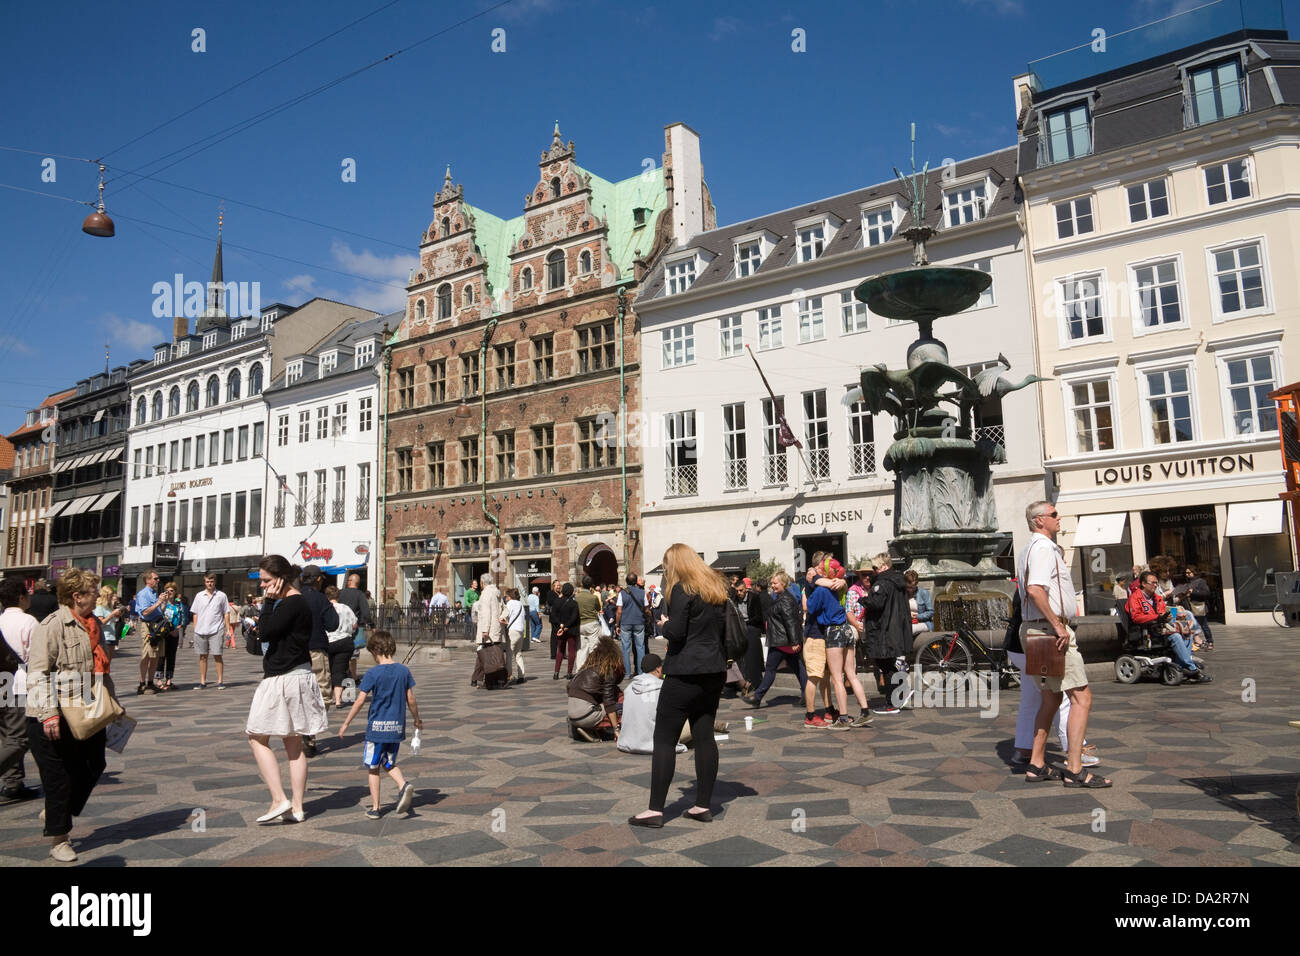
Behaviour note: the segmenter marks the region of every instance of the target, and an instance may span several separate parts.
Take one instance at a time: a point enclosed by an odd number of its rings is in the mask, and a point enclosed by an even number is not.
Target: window
[[[562,288],[565,284],[565,262],[564,253],[558,249],[548,255],[546,259],[548,284],[548,289],[553,290]]]
[[[990,285],[980,293],[979,297],[975,303],[963,311],[973,311],[994,305],[994,288],[992,278],[991,259],[981,259],[966,264],[967,267],[990,275]],[[897,324],[895,321],[890,324]]]
[[[327,473],[325,469],[319,469],[314,472],[315,480],[315,493],[312,503],[312,520],[318,524],[323,523],[326,519],[327,481]]]
[[[515,466],[515,435],[513,430],[495,433],[496,461],[496,480],[501,481],[514,479],[516,475]]]
[[[1092,153],[1090,131],[1089,112],[1086,103],[1077,103],[1046,113],[1042,141],[1046,148],[1042,159],[1047,163],[1055,163],[1087,155]]]
[[[807,449],[813,477],[820,479],[830,478],[829,433],[826,402],[826,389],[821,389],[803,393],[803,406]]]
[[[1162,178],[1127,187],[1127,194],[1130,222],[1134,223],[1169,215],[1169,206],[1166,181]]]
[[[253,425],[252,452],[252,457],[260,457],[263,453],[263,446],[265,438],[265,423],[256,421]]]
[[[203,518],[203,498],[200,497],[193,500],[192,505],[190,523],[190,540],[194,541],[198,541],[202,539]]]
[[[1221,372],[1225,380],[1228,404],[1232,419],[1232,434],[1242,436],[1273,432],[1279,430],[1276,401],[1268,398],[1268,394],[1278,387],[1273,352],[1229,358],[1223,361]]]
[[[980,183],[975,185],[944,193],[944,205],[949,226],[955,226],[983,219],[986,215],[986,184]]]
[[[177,510],[176,533],[176,540],[183,543],[187,541],[187,535],[189,527],[189,506],[190,502],[187,500],[181,500],[178,504]]]
[[[289,417],[286,413],[277,417],[277,447],[284,447],[288,445],[289,439]]]
[[[370,509],[370,463],[358,463],[358,493],[356,515],[357,520],[368,520]]]
[[[362,433],[369,432],[373,427],[373,397],[369,396],[364,396],[359,399],[358,431]],[[346,420],[344,426],[346,431]]]
[[[496,387],[500,390],[514,387],[515,381],[515,346],[512,342],[494,346],[495,371],[496,375]]]
[[[593,259],[590,251],[585,250],[580,254],[579,261],[579,270],[581,274],[590,274],[593,270]]]
[[[248,456],[250,432],[249,426],[245,425],[238,428],[238,460],[246,460]]]
[[[305,525],[307,520],[307,500],[308,476],[306,472],[297,474],[297,493],[295,505],[294,524],[298,526]],[[398,451],[397,455],[399,467],[399,490],[403,490],[401,486],[401,472],[400,467],[402,459],[402,452]]]
[[[860,477],[873,474],[876,469],[874,435],[874,420],[869,410],[864,402],[858,402],[848,407],[848,419],[850,443],[849,473],[853,477]]]
[[[201,468],[205,466],[205,436],[201,434],[194,437],[195,450],[194,463],[195,468]]]
[[[231,326],[231,341],[235,341],[243,338],[246,331],[246,327],[244,323],[236,323]]]
[[[1240,59],[1233,58],[1187,71],[1188,106],[1190,110],[1188,125],[1199,125],[1238,115],[1246,110],[1246,89],[1242,80]]]
[[[133,547],[137,546],[139,531],[139,507],[132,507],[130,511],[130,516],[128,546]]]
[[[1135,267],[1132,272],[1136,299],[1136,314],[1139,330],[1182,324],[1184,318],[1181,310],[1177,260],[1171,259]]]
[[[466,308],[472,306],[474,299],[474,289],[472,285],[466,284],[462,289],[462,306]]]
[[[665,484],[665,495],[670,496],[694,495],[698,493],[698,473],[695,416],[694,410],[665,414],[666,465]]]
[[[1073,418],[1075,442],[1075,453],[1081,453],[1111,450],[1115,448],[1115,439],[1113,417],[1113,390],[1111,379],[1100,379],[1092,381],[1072,382],[1066,386],[1070,401],[1070,413]]]
[[[578,373],[585,373],[613,367],[615,362],[615,323],[611,320],[606,322],[582,327],[577,330],[578,354]]]
[[[520,291],[530,291],[533,287],[533,271],[531,267],[526,266],[520,270]]]
[[[668,368],[683,366],[694,362],[694,349],[693,322],[662,330],[662,368]]]
[[[146,411],[147,405],[145,397],[141,396],[137,401],[136,408],[136,425],[142,425],[146,423]]]
[[[220,386],[218,377],[213,375],[208,378],[206,385],[206,407],[212,407],[218,404],[220,400]]]
[[[334,473],[334,494],[331,507],[330,517],[333,522],[342,522],[346,520],[346,467],[338,466],[333,469]]]
[[[300,410],[298,417],[298,442],[303,443],[309,442],[310,437],[310,412],[307,410]]]
[[[214,431],[209,433],[208,437],[209,453],[209,466],[215,466],[218,464],[219,452],[218,446],[219,436],[218,432]]]
[[[1190,370],[1186,367],[1141,372],[1145,386],[1150,442],[1157,445],[1194,441],[1195,437],[1193,423],[1193,413]]]
[[[429,376],[429,403],[434,404],[446,402],[447,363],[445,358],[428,362]]]
[[[737,356],[743,353],[743,334],[742,317],[738,315],[722,317],[719,322],[720,332],[720,356],[724,358]]]
[[[869,326],[868,313],[865,303],[856,299],[852,289],[840,292],[841,312],[841,330],[843,334],[847,334],[867,331]]]
[[[235,431],[232,427],[231,429],[225,429],[222,434],[222,463],[231,463],[234,459],[234,451]]]
[[[421,323],[426,317],[426,310],[425,301],[422,299],[416,299],[414,306],[414,320]]]
[[[462,484],[474,483],[479,481],[479,441],[477,435],[460,439],[460,471]]]
[[[549,381],[554,378],[554,335],[549,334],[532,338],[534,382],[540,382]]]
[[[594,417],[579,419],[577,423],[579,466],[583,471],[611,466],[616,462],[613,450],[614,442],[606,435],[604,423],[609,416],[599,418]]]
[[[169,393],[168,404],[168,414],[171,416],[179,415],[181,410],[180,399],[180,390],[178,386],[173,386]]]
[[[1058,286],[1061,313],[1065,322],[1068,341],[1073,342],[1106,336],[1106,328],[1102,309],[1100,273],[1063,280]]]
[[[262,315],[261,320],[261,332],[269,331],[273,326],[275,320],[278,316],[278,312],[269,312]]]
[[[151,508],[146,504],[142,509],[142,515],[140,537],[140,546],[146,546],[150,544],[150,534]]]
[[[186,403],[185,408],[186,412],[192,412],[199,409],[200,391],[197,381],[193,381],[187,386],[186,395]]]
[[[806,343],[825,339],[825,326],[822,305],[822,297],[810,297],[799,301],[798,306],[799,332],[799,343]]]
[[[667,295],[679,294],[686,291],[693,284],[695,277],[695,259],[693,257],[666,265]]]
[[[347,422],[348,416],[348,406],[346,402],[334,404],[334,412],[331,421],[331,438],[337,438],[346,437],[348,428]]]
[[[238,369],[233,369],[229,374],[227,380],[227,402],[238,400],[241,396],[241,377]]]
[[[550,198],[559,198],[561,195],[561,181],[559,177],[553,177],[550,182]]]
[[[555,473],[555,453],[554,424],[539,425],[532,428],[532,442],[534,461],[534,475],[550,475]]]
[[[822,254],[825,243],[825,223],[818,223],[798,230],[798,259],[800,263],[811,261],[817,258]]]
[[[167,503],[166,510],[165,540],[172,543],[176,540],[175,535],[176,501],[171,501]]]
[[[445,283],[439,286],[436,293],[437,309],[437,320],[443,320],[450,319],[452,315],[452,289],[450,284]]]
[[[248,393],[250,397],[261,394],[263,390],[263,368],[260,362],[252,365],[249,374],[249,382]]]
[[[137,448],[134,452],[132,478],[138,480],[141,476],[142,456],[143,454],[141,449]]]
[[[259,536],[262,532],[262,492],[260,488],[249,491],[248,530],[248,536]]]
[[[747,469],[747,449],[745,427],[745,405],[741,402],[722,406],[723,417],[724,489],[735,490],[747,488],[748,484]]]
[[[1091,197],[1081,197],[1060,203],[1055,206],[1058,236],[1062,239],[1093,232],[1094,230]]]
[[[159,421],[163,416],[163,397],[161,391],[154,393],[152,400],[152,421]]]
[[[316,439],[323,440],[329,437],[329,405],[323,405],[316,408]]]
[[[478,351],[464,353],[461,357],[461,391],[463,397],[477,396],[479,392],[480,376],[480,360]]]
[[[413,368],[403,368],[398,370],[398,407],[402,410],[414,407],[415,401],[415,372]]]
[[[784,485],[787,479],[785,448],[791,443],[784,439],[781,419],[784,413],[784,397],[779,397],[774,401],[771,397],[762,399],[764,455],[764,486]]]
[[[445,487],[446,482],[445,459],[445,444],[440,442],[426,444],[426,459],[429,477],[428,486],[432,489],[439,489]]]
[[[192,442],[192,438],[184,438],[181,443],[181,470],[189,470],[191,466]]]
[[[781,305],[775,306],[758,310],[758,335],[760,351],[783,347],[783,323],[781,313]]]
[[[375,351],[375,344],[374,340],[367,340],[358,343],[355,347],[354,358],[354,368],[360,368],[374,359]]]
[[[1211,252],[1212,262],[1213,286],[1217,291],[1217,303],[1220,314],[1226,317],[1266,310],[1267,305],[1260,243],[1252,242]]]
[[[220,496],[220,510],[219,535],[222,540],[230,537],[230,529],[232,506],[232,494],[224,494]]]
[[[863,223],[864,245],[868,247],[883,244],[891,239],[894,231],[894,211],[892,206],[863,213]]]
[[[736,255],[737,267],[737,277],[742,278],[755,274],[761,266],[762,258],[762,244],[759,239],[737,245]]]
[[[1204,172],[1207,191],[1207,199],[1209,206],[1243,198],[1249,198],[1251,194],[1250,173],[1248,161],[1243,158],[1205,167]]]
[[[236,538],[244,536],[247,519],[247,492],[237,492],[234,497],[234,520],[232,532],[232,536]]]

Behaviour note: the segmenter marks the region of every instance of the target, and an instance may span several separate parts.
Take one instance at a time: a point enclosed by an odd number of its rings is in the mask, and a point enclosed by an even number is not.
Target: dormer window
[[[334,371],[337,366],[338,353],[337,350],[321,353],[318,364],[318,378],[322,378]]]
[[[1202,65],[1184,67],[1184,114],[1186,127],[1202,125],[1241,114],[1247,110],[1247,87],[1243,78],[1241,60],[1237,55]]]
[[[668,264],[665,269],[666,281],[666,294],[671,295],[683,293],[688,290],[695,280],[696,270],[696,261],[694,255],[692,257]]]
[[[278,311],[271,311],[262,315],[261,320],[261,331],[265,332],[271,329],[278,315]]]
[[[825,222],[798,228],[798,261],[802,263],[812,261],[821,255],[825,247],[826,235]]]
[[[879,245],[889,241],[893,236],[895,228],[899,221],[900,215],[897,203],[892,203],[887,206],[864,210],[862,216],[863,242],[864,248]]]
[[[154,365],[160,365],[162,364],[167,360],[168,350],[165,348],[161,348],[156,350],[154,358]]]
[[[742,278],[752,275],[758,271],[762,262],[762,244],[761,240],[756,239],[738,244],[736,253],[737,269],[737,277]]]
[[[235,341],[241,339],[244,335],[246,331],[246,327],[244,323],[240,322],[231,326],[231,341]]]
[[[943,196],[944,210],[947,225],[954,226],[980,220],[986,217],[989,188],[986,180],[945,192]]]
[[[217,340],[217,333],[214,331],[203,334],[202,347],[205,349],[209,349],[215,347]]]
[[[176,344],[175,349],[175,354],[182,357],[188,355],[190,351],[190,341],[187,339]]]
[[[286,364],[286,384],[293,384],[302,378],[303,372],[303,361],[300,359]]]
[[[365,340],[357,344],[355,350],[355,368],[360,368],[374,359],[375,352],[375,340]]]
[[[1043,114],[1039,161],[1048,165],[1092,154],[1091,119],[1088,105],[1085,101],[1072,103],[1057,109],[1047,111]]]
[[[634,229],[642,228],[647,224],[650,210],[643,207],[635,207],[633,211]]]

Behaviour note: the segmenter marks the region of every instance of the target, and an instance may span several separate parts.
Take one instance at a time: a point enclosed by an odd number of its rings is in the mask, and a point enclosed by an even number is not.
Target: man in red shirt
[[[1170,616],[1164,600],[1157,592],[1158,578],[1154,572],[1144,571],[1140,578],[1140,588],[1131,594],[1126,604],[1126,610],[1133,623],[1139,625],[1159,624],[1168,625]],[[1199,669],[1191,656],[1186,639],[1176,628],[1164,627],[1174,657],[1178,660],[1189,680],[1197,682],[1210,682],[1209,676]]]

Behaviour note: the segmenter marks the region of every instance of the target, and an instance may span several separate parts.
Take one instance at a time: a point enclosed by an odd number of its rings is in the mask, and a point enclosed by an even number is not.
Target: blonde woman
[[[718,751],[714,736],[714,722],[727,667],[724,646],[724,607],[729,595],[725,579],[686,544],[676,543],[663,555],[664,589],[668,595],[666,615],[659,618],[661,633],[669,643],[663,667],[665,677],[656,712],[649,809],[628,819],[631,826],[658,828],[663,826],[663,812],[675,767],[676,745],[684,725],[689,721],[695,749],[697,788],[695,805],[683,815],[700,822],[712,821],[710,803],[718,769]]]
[[[101,625],[103,643],[111,658],[115,652],[118,642],[118,632],[125,609],[117,600],[116,593],[112,587],[105,585],[100,587],[93,614]]]

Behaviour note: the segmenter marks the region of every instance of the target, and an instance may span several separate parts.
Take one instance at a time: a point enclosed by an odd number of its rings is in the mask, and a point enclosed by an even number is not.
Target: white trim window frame
[[[685,323],[662,330],[662,369],[681,367],[694,364],[695,360],[694,341],[694,323]]]
[[[1054,204],[1058,239],[1063,240],[1090,233],[1095,232],[1095,219],[1091,194],[1062,201]]]
[[[1267,244],[1264,236],[1260,235],[1217,245],[1206,249],[1207,270],[1212,308],[1212,320],[1215,324],[1247,317],[1270,314],[1274,309],[1268,264]],[[1224,305],[1233,301],[1239,307],[1226,311]],[[1224,284],[1229,275],[1233,277],[1230,288]]]
[[[1142,336],[1170,330],[1189,328],[1190,322],[1187,296],[1183,278],[1185,273],[1180,252],[1169,256],[1156,257],[1127,265],[1129,284],[1133,335]]]
[[[1210,208],[1251,198],[1254,194],[1253,183],[1253,162],[1249,155],[1215,162],[1201,167],[1206,191],[1206,207]]]
[[[755,274],[761,267],[765,257],[764,252],[764,243],[762,237],[747,237],[737,241],[735,246],[736,278],[744,278]]]
[[[669,261],[665,265],[665,294],[670,296],[686,292],[695,282],[697,264],[695,255]]]
[[[1215,358],[1225,436],[1243,440],[1262,440],[1271,443],[1277,440],[1278,418],[1276,401],[1267,398],[1269,392],[1277,389],[1285,380],[1280,336],[1273,341],[1216,350]],[[1237,401],[1242,397],[1249,403],[1249,427],[1242,428],[1245,418]],[[1257,362],[1268,360],[1272,379],[1262,378]],[[1234,366],[1238,367],[1239,380],[1233,383]]]
[[[1094,272],[1078,273],[1057,278],[1054,282],[1060,344],[1063,349],[1090,343],[1113,341],[1112,327],[1106,316],[1106,291],[1108,287],[1105,269]],[[1100,323],[1100,331],[1089,331],[1096,323]],[[1086,306],[1081,314],[1072,306]],[[1089,303],[1095,308],[1095,315],[1086,307]],[[1077,337],[1072,334],[1075,327],[1081,332]]]
[[[722,405],[723,427],[723,484],[726,491],[748,489],[746,416],[744,402]]]
[[[794,223],[798,263],[810,262],[820,257],[831,240],[835,231],[832,224],[826,216]]]
[[[1123,449],[1118,391],[1118,370],[1116,364],[1060,376],[1067,445],[1070,456]],[[1087,430],[1090,447],[1085,447],[1080,438],[1081,430]],[[1110,447],[1103,447],[1102,434],[1109,431]],[[1096,386],[1105,384],[1104,392]],[[1100,412],[1106,408],[1106,415]]]
[[[943,226],[950,228],[986,219],[995,191],[986,175],[980,179],[957,185],[943,192]]]
[[[864,207],[861,212],[862,232],[862,248],[868,248],[886,243],[893,237],[901,218],[901,208],[897,200],[887,204]]]
[[[723,359],[742,356],[744,349],[743,321],[741,313],[719,317],[719,357]]]
[[[1158,177],[1153,179],[1125,186],[1125,196],[1130,225],[1169,216],[1172,211],[1172,199],[1166,177]],[[1141,215],[1134,215],[1137,210],[1141,210]]]
[[[1135,364],[1139,401],[1139,411],[1144,447],[1151,449],[1193,444],[1200,440],[1199,411],[1197,406],[1195,364],[1194,358],[1189,356],[1179,359],[1164,359]],[[1156,433],[1157,424],[1166,431],[1167,440],[1161,440]],[[1153,378],[1159,378],[1160,391],[1153,391]],[[1157,404],[1164,409],[1159,417],[1154,414]],[[1180,422],[1185,437],[1179,438]]]
[[[869,331],[869,319],[870,313],[865,303],[858,300],[854,294],[854,287],[840,291],[841,335],[856,334]]]
[[[798,318],[798,338],[799,344],[806,344],[826,340],[826,329],[822,296],[807,296],[795,301]]]
[[[980,295],[976,302],[963,311],[969,312],[992,307],[996,304],[994,291],[995,283],[991,281],[989,285]],[[965,267],[988,274],[992,278],[992,258],[983,258],[966,263]]]
[[[759,351],[765,351],[783,348],[783,322],[782,307],[779,303],[770,307],[758,309],[758,339]]]

